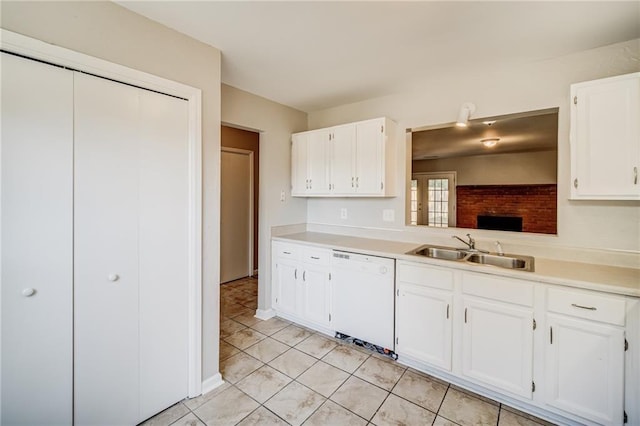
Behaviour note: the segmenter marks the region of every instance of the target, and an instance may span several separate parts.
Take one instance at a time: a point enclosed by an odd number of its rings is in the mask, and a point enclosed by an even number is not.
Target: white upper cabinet
[[[377,197],[394,196],[395,153],[396,147],[394,140],[395,124],[384,117],[370,120],[295,134],[292,137],[292,196],[328,196],[341,197],[356,196]]]
[[[356,128],[356,192],[361,195],[385,195],[385,186],[391,186],[390,182],[385,182],[385,178],[389,177],[386,172],[386,164],[387,157],[394,158],[393,153],[387,147],[385,129],[386,125],[385,120],[380,119],[357,123]]]
[[[335,127],[331,129],[330,144],[330,161],[331,167],[330,176],[331,190],[332,194],[351,194],[355,193],[356,164],[356,127],[352,125]]]
[[[329,184],[328,180],[329,174],[328,164],[329,140],[329,133],[326,129],[320,131],[308,132],[292,135],[292,195],[297,196],[325,195],[329,193]]]
[[[571,199],[632,200],[640,199],[640,112],[640,73],[625,75],[571,85],[571,150],[572,172]]]

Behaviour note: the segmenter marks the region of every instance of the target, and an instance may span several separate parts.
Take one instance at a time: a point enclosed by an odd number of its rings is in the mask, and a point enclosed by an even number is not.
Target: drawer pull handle
[[[292,253],[290,252],[284,251],[283,254],[289,255]]]
[[[311,259],[317,260],[321,259],[319,257],[311,256]]]
[[[449,304],[447,304],[446,311],[446,318],[449,319]]]
[[[596,307],[588,306],[584,306],[573,303],[572,302],[571,306],[582,309],[590,310],[594,311],[598,309]]]
[[[465,308],[464,313],[464,323],[467,323],[467,308]]]

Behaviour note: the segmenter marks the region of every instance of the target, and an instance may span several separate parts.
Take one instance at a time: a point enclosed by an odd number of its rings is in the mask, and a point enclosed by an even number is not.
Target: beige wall
[[[220,51],[129,11],[111,2],[15,2],[1,1],[1,24],[2,28],[66,48],[202,89],[203,183],[203,368],[203,380],[217,374],[219,369],[218,339],[219,333],[219,239],[220,89]]]
[[[557,180],[556,170],[557,160],[557,151],[535,152],[471,156],[413,161],[412,172],[434,172],[457,171],[457,185],[505,185],[528,184],[555,184]]]
[[[472,101],[477,107],[475,118],[548,108],[559,107],[558,170],[558,236],[514,235],[495,233],[477,233],[480,238],[505,240],[508,250],[510,241],[524,241],[528,244],[547,247],[556,246],[590,249],[608,249],[615,253],[622,252],[640,253],[640,202],[570,201],[569,112],[569,87],[572,83],[640,71],[640,39],[560,57],[523,64],[514,64],[484,68],[477,67],[440,76],[409,92],[396,94],[315,112],[309,113],[309,128],[313,129],[348,122],[382,116],[387,116],[398,123],[398,189],[399,197],[384,200],[310,199],[308,203],[308,219],[310,229],[319,230],[337,229],[356,235],[355,227],[369,229],[366,233],[376,235],[371,230],[391,230],[394,238],[424,242],[434,239],[447,237],[456,232],[450,230],[406,227],[404,223],[405,205],[405,183],[408,165],[404,129],[452,122],[456,117],[461,104]],[[395,209],[396,223],[382,222],[382,209]],[[340,220],[339,213],[341,207],[348,208],[349,220]]]
[[[271,307],[271,275],[270,266],[271,252],[270,248],[271,228],[275,226],[305,223],[307,214],[307,204],[305,199],[291,198],[291,174],[290,139],[292,133],[306,130],[308,114],[227,85],[222,85],[222,120],[224,124],[260,132],[260,156],[259,245],[259,286],[258,309],[262,311]],[[285,191],[285,201],[280,201],[280,192]]]

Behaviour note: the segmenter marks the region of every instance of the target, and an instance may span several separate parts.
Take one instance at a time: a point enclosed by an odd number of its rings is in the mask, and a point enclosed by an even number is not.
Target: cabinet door
[[[548,334],[545,365],[546,377],[546,401],[548,405],[585,418],[600,424],[623,424],[624,352],[624,333],[622,328],[551,314],[547,315]]]
[[[73,72],[3,53],[1,57],[2,76],[0,157],[1,237],[1,287],[2,363],[0,376],[2,400],[0,424],[72,424],[73,311]]]
[[[355,180],[356,174],[355,169],[356,141],[356,127],[352,125],[335,127],[331,132],[331,139],[330,143],[331,149],[330,163],[331,173],[331,191],[333,195],[351,194],[356,191],[355,184]]]
[[[309,173],[308,166],[308,143],[307,145],[308,136],[307,132],[302,134],[293,134],[292,139],[292,195],[304,195],[307,193],[309,185],[308,177]]]
[[[383,155],[384,151],[384,120],[372,120],[357,124],[356,133],[356,190],[358,194],[368,194],[375,195],[384,193],[383,189],[384,173]]]
[[[616,77],[579,84],[572,86],[572,102],[571,145],[573,178],[572,187],[572,197],[579,199],[640,199],[640,119],[640,72],[626,76]]]
[[[324,266],[315,266],[305,265],[301,282],[304,300],[303,313],[304,318],[321,326],[329,327],[330,300],[329,279],[329,268]]]
[[[326,129],[307,133],[307,156],[309,187],[308,194],[313,194],[320,195],[329,193],[329,175],[328,164],[329,142],[328,144],[329,133]]]
[[[274,304],[277,310],[289,314],[297,314],[297,285],[298,275],[302,273],[298,268],[298,262],[286,259],[277,259],[273,268],[274,298]]]
[[[446,370],[451,371],[452,330],[452,292],[441,291],[399,282],[396,315],[396,331],[397,341],[396,350],[400,356],[405,355]]]
[[[507,304],[466,297],[462,300],[464,308],[462,354],[463,374],[470,378],[526,398],[532,398],[533,340],[533,314],[531,309]]]

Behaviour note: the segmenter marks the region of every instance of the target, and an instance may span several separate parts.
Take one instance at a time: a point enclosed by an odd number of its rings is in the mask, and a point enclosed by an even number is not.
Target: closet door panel
[[[75,285],[74,291],[75,361],[74,366],[75,420],[76,424],[135,424],[139,422],[139,409],[138,290],[138,181],[140,148],[138,138],[139,89],[75,72],[75,144],[74,263]]]
[[[140,397],[141,419],[145,419],[186,397],[188,393],[188,210],[188,105],[186,101],[155,93],[140,90],[139,205],[140,366]]]
[[[72,420],[72,236],[73,73],[62,69],[2,53],[1,116],[1,237],[2,362],[1,369],[2,404],[0,424],[70,424]],[[30,297],[27,288],[35,291]]]

